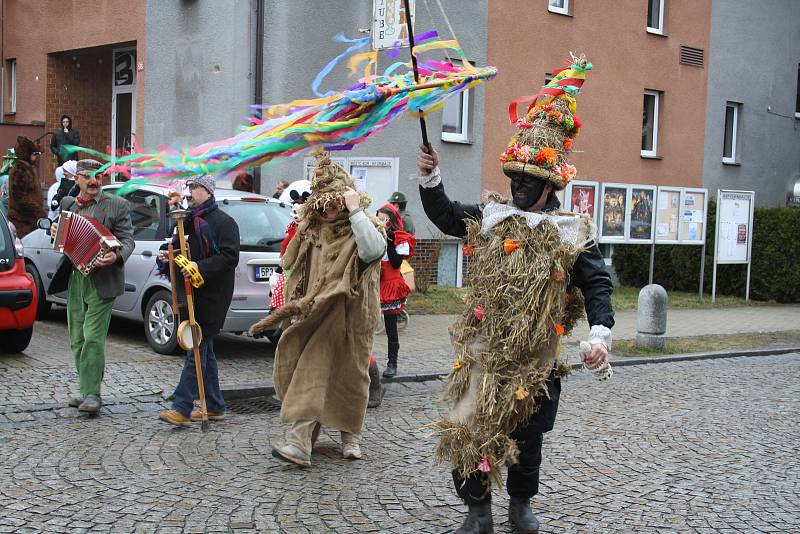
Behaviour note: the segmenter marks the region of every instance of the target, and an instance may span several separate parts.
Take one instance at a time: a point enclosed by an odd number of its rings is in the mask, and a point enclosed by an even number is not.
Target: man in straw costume
[[[502,484],[501,467],[508,464],[509,519],[518,532],[538,532],[539,525],[529,503],[538,490],[543,434],[553,428],[560,394],[560,379],[570,368],[559,360],[559,337],[570,331],[585,309],[591,328],[589,335],[591,351],[582,358],[590,369],[606,368],[614,320],[610,297],[613,286],[596,243],[596,229],[587,216],[561,212],[554,191],[563,189],[576,173],[565,158],[581,125],[575,114],[577,94],[591,65],[581,57],[574,60],[535,96],[525,118],[515,119],[516,102],[509,108],[518,130],[500,158],[504,173],[511,179],[511,203],[493,194],[484,206],[462,204],[448,200],[442,184],[435,150],[422,146],[418,157],[420,192],[425,213],[444,234],[467,238],[463,253],[471,257],[468,278],[471,290],[466,299],[466,311],[451,328],[456,360],[446,381],[445,395],[452,407],[450,415],[434,424],[439,437],[436,453],[438,459],[452,464],[456,491],[469,507],[469,514],[457,533],[493,532],[490,483]]]
[[[386,239],[382,224],[363,210],[371,204],[368,197],[355,191],[355,180],[342,168],[331,161],[328,153],[317,154],[317,165],[311,183],[311,195],[298,209],[299,223],[282,259],[282,265],[286,273],[285,304],[269,316],[252,327],[251,334],[257,334],[273,324],[284,322],[284,331],[277,346],[273,375],[276,392],[282,402],[281,421],[293,423],[284,444],[271,449],[274,457],[303,466],[311,466],[311,449],[322,425],[341,431],[343,458],[361,459],[360,436],[367,404],[370,381],[368,371],[374,331],[380,316],[379,295],[380,260],[385,251]]]

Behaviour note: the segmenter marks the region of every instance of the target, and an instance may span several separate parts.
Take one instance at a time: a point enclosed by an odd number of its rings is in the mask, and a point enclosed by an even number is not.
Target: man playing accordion
[[[60,214],[68,211],[95,219],[116,238],[120,246],[102,254],[93,263],[93,268],[87,276],[79,271],[65,253],[48,292],[54,293],[68,289],[67,313],[70,344],[79,378],[80,396],[69,399],[69,405],[85,413],[96,414],[102,406],[100,395],[105,363],[105,345],[114,299],[124,292],[124,263],[133,251],[135,245],[129,205],[125,199],[104,194],[101,190],[100,175],[95,175],[101,166],[101,162],[85,158],[77,163],[76,185],[80,188],[77,197],[68,196],[61,199]],[[58,234],[58,224],[52,224],[50,231],[53,238]]]

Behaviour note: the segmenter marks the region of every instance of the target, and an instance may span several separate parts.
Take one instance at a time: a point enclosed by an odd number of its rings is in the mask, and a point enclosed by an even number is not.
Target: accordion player
[[[61,215],[53,244],[54,249],[66,255],[71,261],[77,270],[85,276],[89,276],[95,268],[97,260],[110,251],[121,249],[122,245],[111,232],[95,219],[65,210]]]

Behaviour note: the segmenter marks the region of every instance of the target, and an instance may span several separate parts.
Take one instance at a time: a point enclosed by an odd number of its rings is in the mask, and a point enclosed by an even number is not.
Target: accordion
[[[106,253],[121,247],[121,243],[96,219],[68,211],[62,212],[53,245],[55,250],[65,254],[72,262],[76,269],[86,276],[90,275],[95,267],[96,261]]]

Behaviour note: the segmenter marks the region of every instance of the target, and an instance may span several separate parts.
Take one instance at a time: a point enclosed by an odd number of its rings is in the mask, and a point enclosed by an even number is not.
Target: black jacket
[[[207,339],[219,333],[224,324],[234,291],[235,273],[239,260],[240,244],[239,228],[235,220],[218,208],[206,215],[204,219],[208,224],[213,234],[219,253],[213,253],[207,258],[202,257],[201,242],[188,219],[184,221],[184,230],[188,238],[189,250],[192,261],[196,262],[199,270],[204,279],[202,287],[193,289],[195,318],[202,330],[203,338]],[[179,300],[183,303],[183,278],[179,271],[175,271],[179,287]],[[182,310],[180,319],[188,319],[186,312]]]
[[[572,281],[583,293],[587,318],[590,325],[602,325],[612,329],[614,323],[614,316],[611,300],[613,286],[597,244],[596,243],[578,256],[572,270]],[[443,184],[430,188],[419,187],[424,210],[428,218],[444,233],[455,237],[464,238],[466,231],[465,218],[472,218],[478,220],[482,219],[482,207],[476,204],[462,204],[456,201],[451,201],[446,195]],[[552,211],[560,208],[560,203],[552,192],[543,211]]]
[[[68,132],[64,133],[63,128],[60,128],[53,134],[50,146],[51,152],[56,156],[59,166],[63,165],[64,162],[72,159],[77,152],[69,151],[63,148],[64,145],[69,145],[80,146],[80,135],[78,131],[70,128]]]

